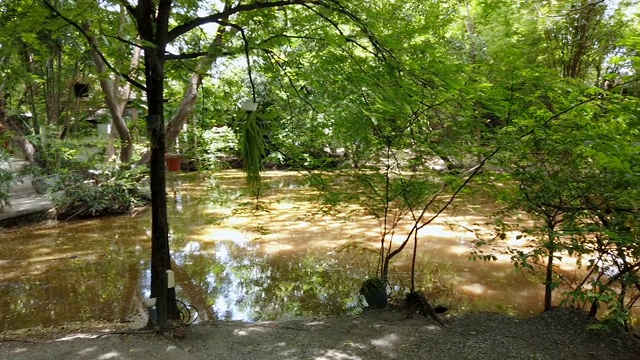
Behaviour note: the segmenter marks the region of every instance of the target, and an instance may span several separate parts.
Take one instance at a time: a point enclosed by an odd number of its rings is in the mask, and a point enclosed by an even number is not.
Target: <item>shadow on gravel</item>
[[[560,359],[640,359],[640,341],[623,333],[611,333],[584,330],[591,320],[577,311],[557,310],[529,319],[519,319],[488,313],[466,315],[447,319],[444,329],[430,320],[422,317],[404,320],[401,312],[378,311],[348,318],[319,320],[299,320],[259,323],[227,323],[194,325],[187,328],[185,339],[176,340],[158,335],[94,335],[69,334],[50,340],[36,340],[32,337],[20,342],[7,340],[0,342],[0,358],[21,360],[50,359],[178,359],[182,360],[201,359],[257,359],[262,360],[283,359],[351,360],[370,359]]]

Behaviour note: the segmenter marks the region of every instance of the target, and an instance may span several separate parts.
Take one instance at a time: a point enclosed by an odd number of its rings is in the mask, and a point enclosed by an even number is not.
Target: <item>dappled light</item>
[[[81,333],[77,334],[73,334],[62,337],[55,340],[56,341],[69,341],[79,339],[92,339],[97,337],[97,335],[93,334],[86,334]]]
[[[256,210],[252,201],[243,197],[216,200],[222,193],[211,195],[205,175],[169,174],[170,237],[179,298],[197,308],[203,319],[244,320],[269,320],[302,315],[338,315],[359,312],[362,304],[357,292],[361,281],[372,274],[375,264],[375,251],[379,243],[379,222],[371,217],[355,215],[353,205],[344,208],[344,212],[335,216],[320,211],[319,203],[313,200],[317,194],[298,173],[265,172],[265,190],[260,202],[263,206]],[[113,321],[141,321],[147,316],[142,301],[149,288],[148,262],[149,250],[150,212],[140,212],[135,218],[127,215],[22,229],[4,234],[0,248],[0,295],[1,324],[5,330],[42,325],[47,326],[90,320]],[[509,255],[497,255],[496,262],[469,262],[468,257],[478,233],[490,233],[488,214],[481,213],[491,207],[470,208],[460,204],[454,209],[455,216],[445,216],[420,230],[417,281],[419,287],[433,290],[430,296],[446,302],[454,310],[464,311],[470,309],[497,311],[507,308],[511,312],[526,314],[539,311],[541,293],[528,277],[512,272]],[[394,260],[391,278],[394,296],[400,296],[409,289],[410,252],[406,252]],[[227,171],[213,175],[222,191],[235,191],[244,180],[241,172]],[[395,247],[402,242],[410,225],[401,223],[398,232],[391,238]],[[504,242],[511,246],[523,245],[513,233]]]
[[[267,331],[265,328],[262,328],[250,326],[246,326],[241,329],[237,329],[233,331],[234,335],[241,336],[247,336],[251,334],[252,333],[258,332],[259,333]]]
[[[116,359],[121,358],[121,354],[118,352],[113,351],[101,355],[96,359],[101,360]]]
[[[238,245],[245,244],[251,238],[250,234],[238,229],[230,228],[216,228],[214,229],[210,229],[204,232],[199,235],[194,236],[194,238],[200,241],[205,242],[230,241]]]
[[[316,360],[359,360],[364,359],[359,356],[351,355],[339,350],[330,349],[323,352],[323,354],[319,356],[314,358]]]
[[[91,347],[84,349],[83,349],[77,352],[78,355],[89,355],[91,353],[96,351],[97,349],[97,347],[93,346],[95,347]]]
[[[467,292],[471,293],[475,295],[482,295],[486,293],[488,288],[484,285],[479,283],[475,283],[473,284],[469,284],[461,286],[461,289]]]
[[[380,349],[388,355],[392,355],[400,340],[399,335],[392,333],[391,334],[387,334],[380,338],[376,339],[370,341],[371,345],[372,345]]]

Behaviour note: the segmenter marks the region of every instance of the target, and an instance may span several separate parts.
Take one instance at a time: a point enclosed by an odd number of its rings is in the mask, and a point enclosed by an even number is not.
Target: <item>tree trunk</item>
[[[191,77],[180,106],[177,112],[167,126],[165,140],[168,148],[171,149],[175,144],[177,138],[183,128],[185,123],[192,117],[197,100],[198,91],[201,85],[206,70],[202,71],[204,67],[208,68],[211,64],[212,61],[207,61],[205,66],[202,66],[203,62],[200,62],[198,68],[194,74]]]
[[[57,125],[59,121],[58,114],[58,102],[57,100],[59,95],[55,88],[55,81],[53,80],[54,74],[53,59],[47,59],[45,66],[46,71],[45,80],[45,104],[47,115],[47,125],[53,124]]]
[[[1,93],[0,94],[0,127],[3,127],[13,132],[12,140],[20,147],[26,160],[32,163],[35,162],[36,150],[35,146],[30,142],[27,139],[21,127],[18,122],[19,120],[15,117],[7,116],[6,107],[6,102]]]
[[[166,148],[170,149],[174,146],[177,138],[186,123],[192,115],[196,106],[198,91],[206,74],[212,63],[218,59],[217,52],[212,51],[211,54],[206,56],[199,60],[196,68],[190,79],[185,91],[183,98],[177,112],[167,126],[165,137]],[[226,27],[220,26],[217,32],[216,37],[209,48],[215,49],[222,47],[222,38],[226,31]],[[144,165],[148,164],[151,154],[146,151],[136,165]]]
[[[198,90],[202,82],[203,74],[197,72],[192,75],[177,113],[172,119],[167,126],[164,141],[166,148],[171,149],[174,145],[178,136],[184,125],[193,113],[196,103]],[[152,151],[148,151],[143,154],[137,164],[138,165],[145,165],[149,163]]]
[[[119,111],[120,117],[124,119],[127,108],[128,102],[131,96],[131,84],[126,80],[122,86],[120,86],[120,77],[115,77],[113,83],[115,89],[120,89],[119,93],[115,93],[114,95],[118,96]],[[114,139],[120,138],[117,128],[115,126],[110,130],[105,158],[109,160],[115,157],[116,153]],[[135,47],[134,46],[129,68],[131,73],[131,71],[138,68],[141,54],[141,47]],[[120,37],[125,38],[126,36],[124,29],[124,25],[127,23],[126,16],[126,8],[121,4],[120,25],[118,33]],[[124,46],[120,49],[124,52],[127,52],[127,48]],[[129,138],[131,139],[130,131],[129,133]],[[129,159],[126,161],[130,161],[130,157]]]
[[[165,149],[162,93],[163,87],[161,75],[162,71],[162,64],[158,54],[149,54],[155,49],[145,48],[145,63],[147,75],[147,95],[148,105],[147,128],[151,142],[150,159],[150,181],[152,213],[152,238],[151,271],[151,297],[157,298],[158,324],[161,328],[167,325],[168,308],[167,277],[166,271],[170,262],[170,257],[168,241],[168,227],[166,201],[166,184],[164,158]]]
[[[27,85],[30,107],[32,115],[32,123],[33,133],[37,135],[40,133],[38,117],[38,112],[36,106],[35,100],[38,93],[38,86],[36,82],[29,79]],[[29,51],[27,45],[23,41],[22,46],[23,56],[27,72],[33,75],[37,74],[34,63],[32,54]]]
[[[549,228],[548,239],[549,241],[547,245],[548,255],[545,280],[544,311],[549,311],[552,307],[553,276],[554,254],[555,245],[554,224],[548,224]]]
[[[91,54],[98,72],[101,88],[105,96],[105,101],[110,112],[113,124],[119,136],[121,142],[120,153],[120,161],[127,164],[131,159],[133,152],[133,144],[131,136],[123,117],[123,109],[126,105],[126,98],[123,105],[118,103],[118,90],[113,84],[109,78],[105,63],[96,50],[97,44],[95,37],[89,36],[92,46]],[[84,27],[87,32],[89,29],[90,25],[88,22]]]
[[[167,287],[167,270],[171,269],[170,249],[169,245],[166,194],[165,164],[164,160],[165,150],[164,123],[163,112],[164,66],[164,56],[167,42],[168,22],[172,1],[160,0],[156,13],[154,1],[146,0],[140,0],[134,12],[137,18],[138,31],[144,43],[144,61],[148,110],[147,121],[147,127],[151,143],[150,158],[150,181],[152,213],[152,231],[151,240],[152,244],[151,265],[151,298],[155,297],[158,317],[158,327],[167,328],[169,318],[180,318],[175,299],[175,290],[169,291]]]

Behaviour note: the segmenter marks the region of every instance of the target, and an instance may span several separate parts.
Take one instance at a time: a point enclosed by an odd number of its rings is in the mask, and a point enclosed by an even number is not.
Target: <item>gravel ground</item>
[[[640,359],[640,340],[623,333],[609,333],[585,329],[593,321],[577,311],[555,310],[530,319],[520,319],[494,314],[483,313],[445,318],[446,328],[428,319],[416,316],[412,319],[403,319],[404,313],[382,309],[347,318],[280,321],[276,322],[244,323],[227,322],[192,325],[183,330],[185,337],[179,340],[166,336],[150,334],[107,334],[96,331],[50,334],[46,336],[10,337],[6,334],[0,334],[0,358],[16,360],[51,359],[178,359],[182,360],[199,359],[258,359],[262,360],[281,359],[355,360],[360,359],[580,359]]]

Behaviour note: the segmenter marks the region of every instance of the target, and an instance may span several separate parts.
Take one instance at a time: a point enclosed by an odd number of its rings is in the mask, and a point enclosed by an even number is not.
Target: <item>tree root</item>
[[[426,317],[430,317],[432,318],[441,325],[445,326],[444,322],[440,319],[436,312],[427,299],[423,292],[414,291],[407,294],[406,300],[406,304],[409,309],[404,319],[411,318],[416,311],[422,313]]]

